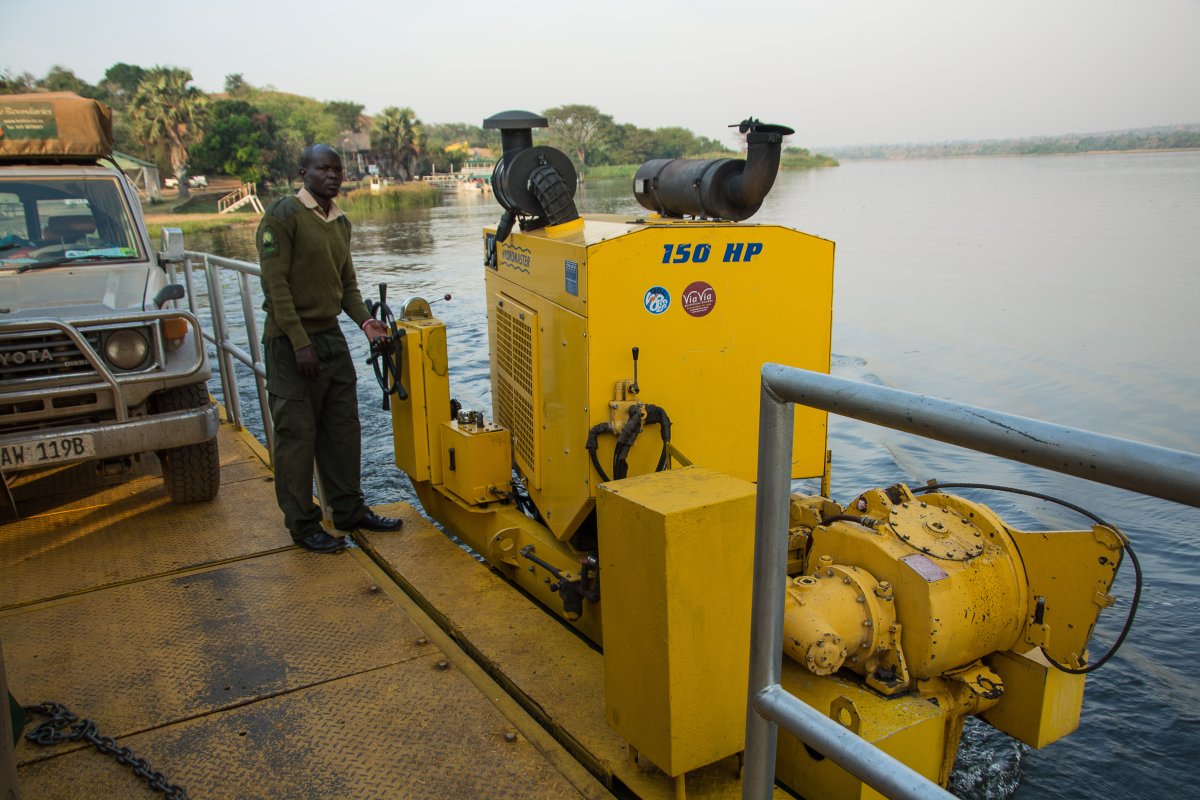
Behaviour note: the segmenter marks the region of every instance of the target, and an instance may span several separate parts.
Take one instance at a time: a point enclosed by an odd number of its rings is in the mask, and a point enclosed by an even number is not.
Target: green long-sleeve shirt
[[[344,216],[326,221],[304,205],[296,195],[278,199],[268,207],[258,228],[256,239],[262,273],[261,280],[265,298],[263,308],[267,313],[264,334],[267,338],[286,335],[297,350],[310,344],[308,333],[336,328],[338,315],[344,310],[359,327],[370,317],[358,287],[350,253],[350,223]]]

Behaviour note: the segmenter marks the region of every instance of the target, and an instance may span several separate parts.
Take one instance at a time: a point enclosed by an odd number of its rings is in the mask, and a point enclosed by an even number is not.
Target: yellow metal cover
[[[781,685],[788,691],[890,755],[896,758],[931,780],[937,781],[948,754],[945,732],[948,724],[946,710],[914,694],[885,699],[866,688],[837,676],[819,677],[784,658]],[[776,770],[776,779],[807,797],[825,800],[875,800],[883,796],[828,758],[805,746],[799,739],[781,729],[778,736]]]
[[[406,400],[391,396],[391,410],[395,464],[415,481],[429,481],[440,484],[442,470],[440,444],[436,431],[439,424],[450,419],[449,373],[444,322],[434,319],[397,322],[398,326],[405,331],[401,381],[409,396]]]
[[[712,466],[749,481],[756,478],[758,423],[762,364],[777,362],[822,372],[829,372],[834,243],[781,227],[769,226],[694,223],[647,226],[588,248],[589,402],[596,422],[616,380],[632,377],[632,347],[639,347],[639,379],[642,400],[665,408],[673,423],[673,444],[694,464]],[[823,474],[827,414],[796,406],[792,477],[811,477]],[[659,451],[653,438],[640,446],[640,462],[630,465],[631,474],[652,469]]]
[[[702,468],[684,468],[603,484],[598,495],[598,521],[601,562],[601,600],[604,611],[604,664],[606,717],[611,727],[659,767],[673,777],[743,750],[748,666],[755,499],[754,485],[737,478]]]
[[[589,478],[590,465],[584,445],[591,422],[587,402],[586,318],[561,307],[501,275],[489,270],[486,276],[489,302],[488,321],[492,355],[493,417],[512,432],[514,452],[518,464],[529,481],[529,491],[551,531],[559,540],[568,539],[594,506]],[[528,423],[520,422],[524,414],[509,415],[504,396],[514,399],[513,409],[519,410],[523,390],[520,383],[506,378],[506,367],[501,366],[506,309],[525,309],[537,319],[529,334],[531,343],[523,370],[535,388]],[[533,450],[525,450],[523,442],[533,441]]]
[[[540,371],[534,368],[540,345],[538,314],[535,310],[520,303],[511,296],[501,294],[493,299],[492,313],[488,315],[494,330],[492,363],[494,396],[494,418],[512,432],[515,459],[530,479],[533,488],[541,488],[540,460],[536,457],[540,447],[542,420]]]
[[[460,427],[457,421],[452,420],[442,424],[441,437],[443,475],[445,487],[467,503],[480,504],[498,501],[500,497],[493,489],[505,492],[509,490],[512,473],[509,431],[491,424],[479,430],[472,426]]]
[[[999,703],[981,715],[990,725],[1035,748],[1041,748],[1073,732],[1079,724],[1085,681],[1085,675],[1065,673],[1051,666],[1037,649],[1024,654],[1009,652],[994,653],[988,660],[992,668],[1003,680],[1004,694]]]
[[[673,444],[692,464],[713,466],[745,480],[754,480],[757,466],[757,429],[761,366],[769,361],[825,372],[829,369],[834,243],[781,227],[709,222],[676,222],[587,218],[581,229],[551,240],[544,231],[515,232],[497,248],[497,265],[486,271],[497,419],[513,431],[518,463],[531,481],[531,495],[557,537],[567,539],[592,509],[597,485],[602,481],[583,449],[591,427],[607,421],[615,384],[634,378],[633,348],[639,348],[639,399],[664,409],[673,424]],[[814,477],[824,472],[827,414],[797,406],[792,477]],[[652,473],[661,453],[660,427],[648,425],[629,455],[629,475]],[[522,349],[510,344],[515,328],[503,309],[514,308],[534,324],[520,338]],[[616,437],[602,434],[598,441],[597,459],[610,475]],[[523,392],[534,385],[530,411],[518,413]],[[525,367],[515,362],[525,352],[531,362]]]

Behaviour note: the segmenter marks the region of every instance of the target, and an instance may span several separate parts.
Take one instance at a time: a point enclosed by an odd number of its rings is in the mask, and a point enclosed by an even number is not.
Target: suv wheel
[[[217,496],[220,485],[219,457],[216,438],[208,441],[157,452],[161,463],[164,485],[170,500],[175,503],[187,503],[211,500]],[[206,385],[202,382],[165,391],[152,396],[152,410],[159,413],[200,407],[208,403],[209,397]]]

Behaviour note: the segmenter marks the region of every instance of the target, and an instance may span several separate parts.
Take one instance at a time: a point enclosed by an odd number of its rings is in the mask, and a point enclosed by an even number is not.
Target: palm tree
[[[194,86],[189,86],[192,76],[189,70],[162,66],[149,69],[135,91],[130,103],[130,111],[136,135],[149,147],[165,147],[172,170],[177,180],[181,197],[188,197],[187,176],[188,147],[200,138],[206,95]]]
[[[406,180],[415,174],[417,160],[425,151],[425,135],[422,124],[411,108],[387,107],[373,120],[372,145],[378,155],[386,174],[394,175]]]

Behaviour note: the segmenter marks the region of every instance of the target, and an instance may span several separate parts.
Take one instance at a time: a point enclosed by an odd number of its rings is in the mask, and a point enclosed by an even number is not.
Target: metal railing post
[[[210,308],[213,324],[225,403],[230,422],[239,429],[244,427],[240,407],[240,398],[230,350],[228,327],[226,323],[220,274],[220,266],[212,263],[206,254],[205,265],[209,291]]]
[[[752,607],[752,621],[745,751],[742,796],[747,800],[770,797],[773,792],[778,725],[757,713],[755,699],[762,690],[779,685],[782,666],[782,634],[786,573],[792,444],[794,424],[794,406],[775,396],[764,380],[761,388]]]
[[[776,364],[766,364],[762,369],[763,379],[779,395],[800,404],[985,453],[1195,507],[1200,507],[1200,455],[1179,451],[880,386]]]
[[[274,463],[274,438],[272,420],[267,399],[267,390],[265,378],[265,367],[252,296],[252,291],[249,274],[244,271],[238,271],[242,308],[248,340],[257,392],[267,445],[267,450],[272,467]]]
[[[764,800],[772,795],[778,726],[782,727],[867,784],[891,798],[945,799],[954,797],[938,785],[844,728],[841,724],[787,692],[780,684],[785,598],[793,407],[795,403],[1001,457],[1200,508],[1200,455],[1122,439],[777,364],[765,364],[762,369],[751,642],[743,800]]]
[[[191,257],[185,254],[183,261],[185,283],[189,310],[198,317],[194,279]],[[200,334],[202,337],[203,333],[201,330]]]

